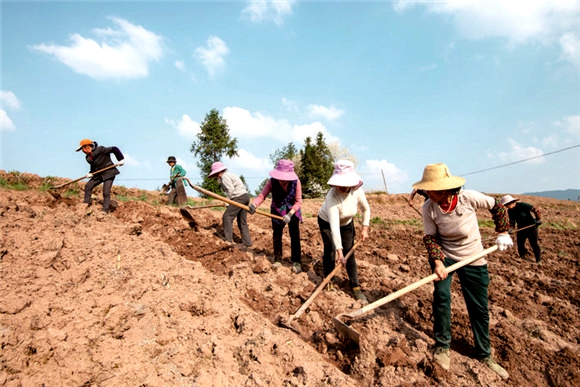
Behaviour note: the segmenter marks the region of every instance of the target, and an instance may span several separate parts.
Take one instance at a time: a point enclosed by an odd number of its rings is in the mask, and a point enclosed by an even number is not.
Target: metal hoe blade
[[[360,342],[360,333],[340,320],[339,317],[347,315],[345,314],[341,314],[334,317],[332,321],[336,329],[342,336],[350,339],[357,344],[361,343]]]

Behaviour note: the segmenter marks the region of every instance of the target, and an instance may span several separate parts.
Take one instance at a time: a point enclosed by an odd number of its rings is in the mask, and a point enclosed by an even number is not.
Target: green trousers
[[[491,356],[491,350],[489,332],[488,290],[489,280],[487,266],[471,266],[467,265],[449,274],[445,280],[435,281],[434,286],[433,298],[434,336],[437,347],[449,348],[451,341],[451,285],[453,276],[456,272],[459,278],[464,299],[467,307],[474,339],[475,350],[477,359]],[[446,258],[444,263],[447,267],[457,262]]]

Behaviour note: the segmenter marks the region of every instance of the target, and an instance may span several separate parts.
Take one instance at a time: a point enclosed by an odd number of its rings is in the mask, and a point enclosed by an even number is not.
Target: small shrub
[[[51,187],[55,186],[56,178],[57,177],[48,176],[46,177],[45,177],[40,188],[38,189],[41,191],[46,191],[50,189]]]

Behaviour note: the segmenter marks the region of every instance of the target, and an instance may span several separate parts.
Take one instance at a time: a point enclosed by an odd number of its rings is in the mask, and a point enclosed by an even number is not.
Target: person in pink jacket
[[[249,206],[250,214],[254,214],[256,209],[260,206],[270,193],[272,194],[272,200],[269,213],[283,217],[283,221],[272,218],[274,261],[273,267],[277,267],[281,266],[282,254],[282,238],[284,226],[288,225],[289,232],[291,243],[291,252],[292,270],[296,273],[301,273],[301,258],[300,225],[302,218],[301,208],[302,204],[302,189],[300,181],[297,175],[294,171],[294,163],[290,160],[282,159],[278,161],[275,169],[269,172],[270,178],[260,193]]]

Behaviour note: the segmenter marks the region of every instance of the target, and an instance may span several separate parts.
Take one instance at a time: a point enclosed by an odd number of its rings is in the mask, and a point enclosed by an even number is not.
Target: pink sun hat
[[[291,181],[298,180],[298,176],[294,171],[294,164],[291,160],[282,159],[278,161],[275,169],[269,172],[269,176],[278,180]]]
[[[328,180],[327,184],[331,186],[348,187],[355,187],[362,183],[360,176],[356,173],[353,162],[349,160],[338,160],[335,164],[333,173],[329,180]]]
[[[208,178],[210,178],[214,177],[221,172],[226,170],[227,168],[222,162],[216,161],[218,162],[214,162],[211,167],[211,172],[208,176]]]

